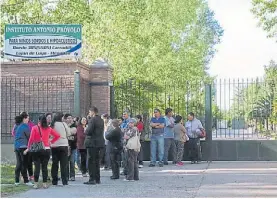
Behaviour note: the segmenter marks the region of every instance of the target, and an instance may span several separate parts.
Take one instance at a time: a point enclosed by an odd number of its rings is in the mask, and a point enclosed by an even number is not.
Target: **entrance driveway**
[[[211,163],[203,162],[197,165],[192,165],[186,162],[184,167],[177,167],[173,165],[165,166],[162,168],[158,167],[152,168],[147,167],[149,163],[145,163],[145,168],[140,169],[140,181],[136,182],[125,182],[121,179],[116,181],[111,181],[109,178],[111,171],[101,171],[102,185],[91,186],[83,185],[83,182],[88,179],[78,176],[75,182],[69,182],[71,185],[64,187],[51,187],[46,190],[41,189],[37,190],[31,190],[12,197],[22,197],[26,198],[30,197],[43,198],[80,198],[78,197],[87,198],[129,198],[148,197],[155,198],[157,197],[162,198],[177,197],[175,198],[196,197],[240,197],[277,197],[277,162],[213,162]]]

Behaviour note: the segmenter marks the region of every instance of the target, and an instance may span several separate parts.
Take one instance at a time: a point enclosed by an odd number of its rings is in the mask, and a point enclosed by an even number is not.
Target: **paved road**
[[[82,185],[86,179],[77,176],[77,181],[71,182],[69,186],[63,187],[51,187],[46,190],[41,189],[37,190],[31,190],[12,197],[22,197],[26,198],[30,197],[43,198],[49,197],[62,198],[107,198],[111,197],[115,198],[146,197],[158,198],[174,197],[178,198],[191,197],[266,197],[277,197],[277,162],[214,162],[209,164],[205,162],[198,165],[191,165],[187,163],[182,167],[177,167],[173,165],[166,166],[162,168],[157,167],[153,168],[146,167],[140,170],[140,181],[136,182],[123,182],[122,180],[112,181],[109,178],[111,171],[102,171],[102,184],[94,186]]]

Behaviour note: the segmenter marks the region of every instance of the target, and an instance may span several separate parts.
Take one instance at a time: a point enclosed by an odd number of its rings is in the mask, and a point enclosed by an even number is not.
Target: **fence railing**
[[[211,96],[213,100],[212,106],[213,120],[213,139],[275,139],[277,134],[277,90],[275,86],[277,82],[276,80],[267,81],[265,80],[219,80],[214,81],[211,85],[212,89]],[[153,113],[154,108],[160,108],[163,114],[165,109],[169,107],[173,109],[174,113],[183,116],[184,120],[189,112],[194,112],[199,120],[205,125],[205,83],[201,82],[169,82],[161,83],[145,82],[133,80],[129,80],[114,83],[115,97],[115,115],[120,116],[122,112],[127,111],[133,116],[140,114],[144,115],[146,124]],[[152,132],[147,130],[147,134]]]
[[[74,108],[74,76],[64,76],[46,77],[40,76],[42,77],[1,77],[1,136],[2,140],[9,140],[11,137],[11,131],[13,127],[14,123],[14,117],[19,114],[23,111],[28,111],[32,119],[37,119],[38,115],[42,113],[62,111],[71,113]]]

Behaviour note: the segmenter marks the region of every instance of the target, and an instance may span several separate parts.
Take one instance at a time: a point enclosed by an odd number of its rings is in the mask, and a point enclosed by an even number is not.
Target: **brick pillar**
[[[96,106],[98,109],[100,114],[102,114],[106,113],[110,114],[110,108],[111,110],[110,103],[110,98],[111,100],[110,91],[110,86],[112,86],[112,74],[113,70],[110,65],[109,65],[104,61],[100,60],[96,60],[91,66],[91,106]]]

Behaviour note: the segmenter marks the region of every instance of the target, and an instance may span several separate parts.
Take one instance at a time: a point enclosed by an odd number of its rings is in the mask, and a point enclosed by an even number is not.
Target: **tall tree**
[[[255,17],[259,19],[259,25],[267,32],[269,37],[271,37],[276,38],[276,42],[277,40],[277,0],[252,0],[252,6],[253,4],[252,12],[254,13]]]

